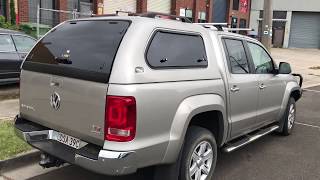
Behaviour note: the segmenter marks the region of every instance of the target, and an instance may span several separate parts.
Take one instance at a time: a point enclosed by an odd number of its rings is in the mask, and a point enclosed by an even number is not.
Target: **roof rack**
[[[230,24],[226,23],[193,23],[196,24],[201,25],[206,28],[209,28],[214,27],[219,31],[224,31],[224,27],[225,28]]]
[[[206,28],[209,28],[214,27],[219,31],[223,31],[227,32],[234,31],[252,31],[255,29],[247,28],[231,28],[227,27],[230,25],[227,23],[193,23],[196,24],[201,25]]]
[[[255,29],[247,28],[226,28],[223,30],[228,31],[252,31]]]
[[[167,19],[169,19],[183,22],[188,23],[192,23],[187,17],[172,15],[164,13],[153,12],[143,13],[135,13],[128,11],[119,11],[121,10],[115,12],[117,13],[114,14],[95,15],[90,16],[93,17],[101,17],[118,16],[136,16],[152,18]]]
[[[145,17],[153,18],[168,19],[175,20],[187,23],[193,23],[186,17],[180,16],[163,13],[153,12],[149,12],[147,13],[137,14],[138,16]]]

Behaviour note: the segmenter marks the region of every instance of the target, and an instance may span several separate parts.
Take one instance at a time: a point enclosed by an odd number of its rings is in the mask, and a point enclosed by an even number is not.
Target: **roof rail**
[[[224,31],[224,28],[228,27],[229,24],[227,23],[193,23],[196,24],[201,25],[206,28],[209,28],[214,27],[219,31]]]
[[[186,17],[180,16],[163,13],[153,12],[147,12],[149,13],[135,14],[133,15],[144,17],[152,18],[169,19],[183,22],[188,23],[193,23]]]
[[[252,31],[255,29],[247,28],[226,28],[223,30],[228,31]]]
[[[192,23],[187,17],[179,16],[163,13],[154,12],[142,13],[136,13],[128,11],[119,11],[121,10],[115,12],[117,13],[114,14],[95,15],[90,16],[93,17],[100,17],[117,16],[136,16],[152,18],[169,19],[183,22],[188,23]]]

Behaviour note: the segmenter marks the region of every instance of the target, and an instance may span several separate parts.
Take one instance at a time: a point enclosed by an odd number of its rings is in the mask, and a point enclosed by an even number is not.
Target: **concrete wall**
[[[320,0],[273,0],[273,8],[274,10],[285,11],[305,11],[320,12]],[[251,5],[252,10],[262,10],[264,1],[262,0],[253,0],[252,3],[252,7]]]
[[[287,49],[289,45],[289,41],[291,25],[292,12],[295,11],[316,12],[320,12],[320,0],[304,0],[306,1],[300,0],[273,0],[273,10],[276,11],[287,11],[287,20],[285,28],[284,40],[283,47]],[[253,0],[252,3],[251,7],[250,22],[250,28],[254,29],[257,33],[258,32],[259,20],[258,22],[260,11],[261,10],[263,10],[263,6],[264,2],[263,0]]]

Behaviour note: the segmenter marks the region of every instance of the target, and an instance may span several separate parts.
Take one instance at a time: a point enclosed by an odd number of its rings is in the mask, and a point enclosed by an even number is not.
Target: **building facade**
[[[274,47],[295,48],[320,48],[320,0],[310,0],[306,1],[296,0],[273,0],[273,27],[272,42]],[[264,0],[256,0],[252,2],[251,9],[250,24],[250,28],[253,28],[259,35],[257,36],[261,37],[262,33],[263,5]]]
[[[212,13],[213,19],[212,17],[212,22],[219,23],[228,23],[233,28],[248,28],[249,25],[250,15],[251,0],[214,0],[213,5],[213,9]]]
[[[67,19],[71,19],[73,15],[71,11],[75,11],[82,14],[92,14],[93,11],[97,9],[96,1],[90,0],[18,0],[18,11],[19,21],[22,23],[37,23],[37,10],[38,4],[40,8],[46,9],[50,10],[40,10],[40,23],[45,25],[54,26]],[[49,11],[51,10],[61,10],[61,12]]]
[[[124,0],[120,1],[116,0],[101,0],[97,2],[99,7],[103,6],[103,11],[97,11],[101,14],[113,14],[117,11],[126,11],[138,13],[156,12],[170,14],[174,15],[187,17],[189,19],[193,22],[212,22],[212,4],[213,0]]]
[[[188,17],[193,22],[212,22],[212,4],[213,0],[120,0],[50,0],[18,0],[18,16],[21,23],[37,23],[37,5],[44,9],[52,9],[66,11],[70,12],[75,10],[82,14],[91,14],[91,13],[99,15],[108,14],[113,14],[117,11],[126,11],[139,13],[156,12],[164,13]],[[41,10],[40,13],[40,23],[46,25],[53,26],[63,21],[72,18],[72,13],[57,12]],[[8,9],[1,4],[1,8]],[[5,0],[0,0],[1,2]]]

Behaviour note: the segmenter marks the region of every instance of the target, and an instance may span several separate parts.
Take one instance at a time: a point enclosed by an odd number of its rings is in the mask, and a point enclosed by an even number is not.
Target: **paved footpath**
[[[306,88],[311,86],[320,85],[320,69],[311,69],[313,67],[318,67],[320,68],[320,50],[318,49],[287,49],[273,48],[271,51],[272,55],[274,59],[277,63],[282,62],[287,62],[291,64],[292,69],[294,73],[298,73],[303,75],[304,79],[304,82],[303,87]]]
[[[0,120],[5,120],[12,119],[18,114],[19,110],[19,100],[17,99],[9,99],[11,100],[6,100],[0,101]]]

